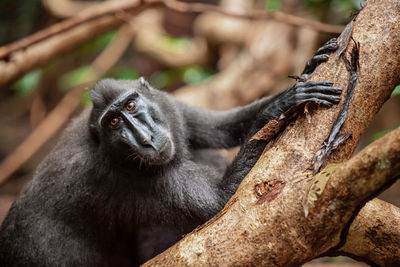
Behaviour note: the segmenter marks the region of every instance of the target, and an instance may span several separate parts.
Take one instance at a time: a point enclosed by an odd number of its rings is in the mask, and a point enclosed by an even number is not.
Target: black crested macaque
[[[237,188],[241,180],[253,165],[263,150],[263,146],[245,142],[267,122],[276,118],[295,104],[313,101],[328,107],[340,101],[341,89],[326,81],[299,82],[282,93],[269,98],[263,98],[248,105],[224,112],[211,111],[187,106],[165,93],[152,88],[142,77],[135,81],[105,79],[96,84],[90,94],[94,106],[73,121],[52,153],[47,156],[10,210],[0,230],[0,266],[131,266],[140,264],[164,250],[175,242],[183,235],[209,219],[222,209],[224,205]],[[230,166],[216,149],[243,145],[237,157]],[[327,47],[325,54],[335,49]]]

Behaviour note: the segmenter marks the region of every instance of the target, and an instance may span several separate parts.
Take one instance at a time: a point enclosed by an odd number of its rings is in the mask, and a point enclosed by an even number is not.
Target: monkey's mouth
[[[174,149],[172,141],[170,139],[166,139],[168,140],[165,140],[156,152],[156,156],[153,158],[152,163],[152,164],[159,165],[167,164],[170,160],[172,160],[174,152]]]
[[[157,150],[159,154],[163,152],[165,149],[166,151],[168,144],[169,146],[169,142],[170,141],[166,140],[163,142],[162,143]]]

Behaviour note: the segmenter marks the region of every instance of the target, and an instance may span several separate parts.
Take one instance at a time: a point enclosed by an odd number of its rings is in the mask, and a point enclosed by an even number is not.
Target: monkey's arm
[[[269,102],[270,98],[264,98],[243,107],[239,107],[228,111],[214,111],[182,105],[182,109],[186,126],[188,133],[188,140],[191,146],[195,148],[226,148],[239,145],[244,142],[253,123],[255,118],[263,106],[264,106]]]
[[[304,102],[313,101],[328,107],[335,103],[339,102],[340,97],[334,95],[340,95],[342,89],[333,87],[333,84],[329,82],[299,82],[288,89],[270,98],[264,98],[254,102],[246,106],[223,112],[208,111],[196,108],[184,107],[183,112],[189,133],[189,141],[194,148],[225,148],[240,145],[269,121],[278,117],[292,106]],[[308,61],[302,74],[299,80],[306,80],[313,72],[318,65],[328,60],[329,54],[337,49],[337,39],[332,39],[319,49],[310,61]]]
[[[247,174],[257,161],[264,149],[268,141],[260,140],[252,140],[244,144],[230,166],[228,167],[220,184],[222,191],[226,193],[225,195],[227,201],[236,190],[240,182]],[[295,90],[291,90],[293,87],[282,93],[276,96],[276,101],[265,108],[259,115],[261,118],[257,120],[252,127],[256,130],[263,126],[264,122],[273,119],[270,115],[276,111],[282,112],[281,106],[285,107],[289,106],[294,94],[300,97],[305,95],[307,90],[301,89],[308,86],[313,87],[317,82],[311,82],[305,83],[301,82],[295,85],[299,87],[297,91]],[[329,54],[337,49],[337,40],[334,38],[329,41],[319,49],[310,61],[308,61],[301,76],[297,79],[301,81],[308,79],[312,74],[318,65],[328,60]],[[307,91],[318,98],[316,99],[309,99],[330,107],[336,101],[331,101],[321,95],[315,89],[310,89]],[[320,92],[324,94],[329,94],[328,92],[335,94],[340,94],[341,89],[332,87],[326,92]],[[332,84],[330,83],[326,82],[327,87]],[[292,96],[287,92],[291,91]],[[306,102],[307,100],[297,102]]]
[[[263,98],[248,105],[227,111],[221,112],[207,110],[185,106],[182,109],[187,127],[190,144],[195,148],[224,148],[236,146],[241,144],[257,131],[265,124],[272,119],[278,118],[281,114],[293,106],[300,103],[312,101],[325,106],[329,107],[340,101],[341,88],[333,87],[333,83],[328,82],[312,81],[314,82],[299,82],[288,89],[272,97]]]

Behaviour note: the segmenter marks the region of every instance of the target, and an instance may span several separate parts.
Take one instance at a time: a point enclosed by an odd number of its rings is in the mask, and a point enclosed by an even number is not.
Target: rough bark
[[[341,255],[346,255],[356,259],[366,259],[381,266],[399,266],[400,262],[400,208],[380,200],[375,199],[370,201],[362,208],[350,227],[344,246],[338,250],[336,254]]]
[[[338,136],[335,140],[342,139],[342,144],[327,158],[327,162],[342,162],[351,156],[364,130],[400,80],[400,1],[368,1],[363,9],[342,36],[343,49],[331,55],[329,61],[317,68],[311,80],[328,80],[345,89],[340,104],[330,109],[320,108],[311,112],[311,122],[305,116],[301,116],[271,141],[253,169],[244,179],[237,192],[216,217],[194,231],[168,250],[145,264],[149,266],[156,265],[170,266],[205,265],[219,265],[296,266],[339,247],[344,243],[348,228],[361,206],[392,180],[398,170],[399,160],[394,154],[383,149],[378,151],[377,158],[372,159],[353,174],[350,170],[341,175],[333,169],[335,179],[330,178],[329,166],[325,171],[327,179],[326,186],[315,192],[316,199],[310,200],[310,183],[308,178],[312,178],[315,167],[315,155],[324,147],[324,143],[329,137],[342,109],[349,103],[346,118]],[[347,67],[343,56],[350,60],[351,54],[356,55],[350,36],[360,45],[359,58]],[[399,138],[396,131],[378,144],[395,140],[397,147]],[[345,164],[362,163],[368,153],[354,158]],[[351,78],[356,78],[354,95],[348,99]],[[319,173],[312,181],[320,181]],[[325,157],[318,157],[321,163],[325,162]],[[359,66],[358,73],[350,70]],[[356,173],[370,176],[356,177]],[[357,192],[356,198],[350,195]],[[342,201],[343,196],[348,202]],[[366,190],[360,190],[365,185]],[[384,147],[390,149],[390,145]]]

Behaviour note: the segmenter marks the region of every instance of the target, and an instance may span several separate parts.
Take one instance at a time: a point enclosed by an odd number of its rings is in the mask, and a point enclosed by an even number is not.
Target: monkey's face
[[[175,150],[170,132],[169,127],[165,122],[164,115],[159,109],[157,105],[135,90],[128,90],[104,110],[98,121],[100,128],[100,141],[105,145],[110,146],[113,150],[126,159],[136,161],[138,160],[151,165],[160,165],[168,163],[173,157]]]

